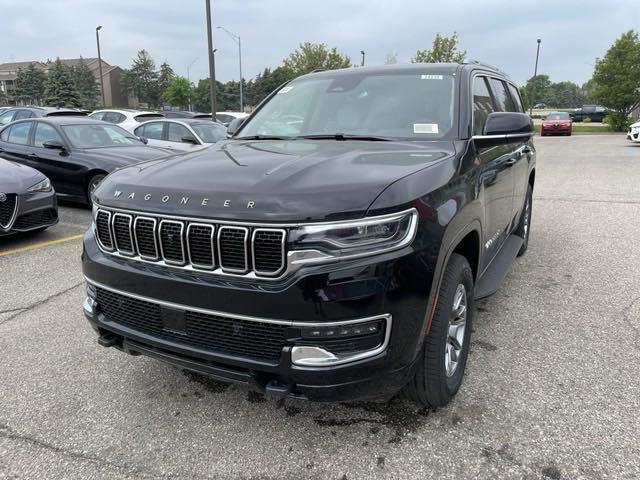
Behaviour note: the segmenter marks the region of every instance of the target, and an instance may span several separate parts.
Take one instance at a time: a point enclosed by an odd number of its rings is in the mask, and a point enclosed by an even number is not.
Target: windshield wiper
[[[368,141],[392,141],[392,139],[385,137],[366,135],[356,135],[348,134],[337,133],[333,134],[328,134],[306,135],[298,136],[294,138],[310,139],[317,140],[323,140],[325,139],[343,141],[349,140]]]
[[[236,137],[233,139],[238,140],[289,140],[295,138],[295,137],[286,136],[264,135],[251,135],[253,136],[248,136]]]

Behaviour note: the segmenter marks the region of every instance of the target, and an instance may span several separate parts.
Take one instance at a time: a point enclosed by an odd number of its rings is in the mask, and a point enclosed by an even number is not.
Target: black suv
[[[532,122],[523,110],[516,86],[502,71],[477,63],[356,68],[313,73],[293,80],[270,95],[247,119],[233,121],[228,131],[233,137],[205,150],[123,168],[108,176],[95,193],[94,222],[84,238],[83,267],[88,289],[83,309],[103,346],[152,357],[265,393],[318,400],[385,399],[404,388],[409,396],[426,406],[446,405],[460,387],[469,350],[475,300],[496,291],[515,257],[527,249],[535,171]]]

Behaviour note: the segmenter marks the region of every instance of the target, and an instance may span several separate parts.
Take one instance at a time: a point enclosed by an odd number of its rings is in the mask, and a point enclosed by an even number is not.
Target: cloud
[[[590,78],[595,58],[603,55],[611,44],[622,32],[640,26],[640,11],[635,0],[614,1],[615,8],[607,7],[602,0],[564,1],[539,0],[535,2],[498,0],[448,2],[429,0],[241,0],[213,0],[213,25],[222,25],[242,36],[244,76],[252,77],[266,67],[277,66],[286,55],[303,41],[325,42],[358,61],[360,49],[366,51],[367,64],[381,64],[388,52],[397,52],[400,62],[408,62],[417,49],[429,48],[436,32],[447,34],[458,31],[461,48],[466,49],[469,56],[498,66],[522,83],[532,75],[537,37],[542,39],[539,71],[550,75],[553,81],[568,80],[581,83]],[[178,74],[186,75],[187,65],[197,58],[191,70],[191,80],[208,76],[204,0],[137,0],[112,0],[108,2],[93,0],[64,0],[48,1],[0,0],[3,29],[3,44],[0,61],[96,56],[95,25],[102,25],[101,44],[104,59],[125,68],[129,66],[138,49],[147,48],[158,64],[167,60]],[[237,44],[221,30],[214,30],[217,78],[223,80],[238,79]]]

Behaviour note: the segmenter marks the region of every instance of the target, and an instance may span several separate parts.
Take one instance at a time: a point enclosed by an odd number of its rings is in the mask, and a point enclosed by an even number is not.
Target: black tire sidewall
[[[518,256],[523,255],[526,251],[528,247],[529,239],[531,231],[531,226],[533,209],[532,194],[532,189],[531,185],[527,185],[527,192],[519,223],[517,228],[515,234],[523,239],[523,243],[517,255]],[[525,235],[524,224],[525,210],[528,201],[529,209],[528,228]]]

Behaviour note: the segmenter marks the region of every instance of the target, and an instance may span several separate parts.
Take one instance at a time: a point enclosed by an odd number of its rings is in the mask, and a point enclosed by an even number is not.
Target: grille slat
[[[8,229],[11,225],[12,221],[13,222],[17,207],[17,194],[3,194],[4,201],[0,202],[0,227],[4,229]]]
[[[276,278],[286,267],[286,251],[287,231],[284,229],[223,225],[212,222],[195,222],[175,220],[154,215],[145,215],[131,214],[99,208],[95,217],[95,232],[100,247],[107,252],[121,253],[136,260],[207,271],[217,274],[246,275],[253,272],[257,276]]]

